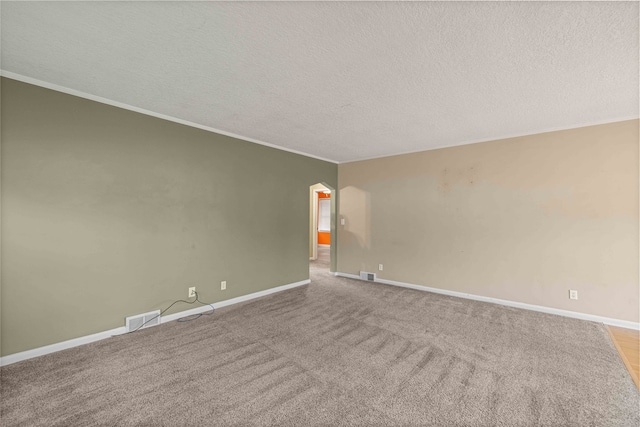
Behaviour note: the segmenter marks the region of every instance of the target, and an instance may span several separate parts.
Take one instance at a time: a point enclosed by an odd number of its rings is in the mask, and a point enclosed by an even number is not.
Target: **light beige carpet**
[[[593,323],[400,288],[333,277],[328,273],[326,260],[313,265],[312,284],[216,311],[215,315],[186,323],[170,323],[1,368],[1,426],[8,426],[330,426],[537,426],[637,426],[640,422],[640,396],[602,325]]]

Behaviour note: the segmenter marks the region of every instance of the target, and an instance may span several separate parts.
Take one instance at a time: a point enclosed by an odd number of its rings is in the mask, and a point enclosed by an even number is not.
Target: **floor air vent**
[[[131,332],[140,329],[160,324],[160,310],[154,311],[137,315],[128,317],[126,317],[125,322],[126,331]]]
[[[371,281],[375,281],[376,279],[376,275],[377,274],[368,272],[360,271],[360,278],[363,280]]]

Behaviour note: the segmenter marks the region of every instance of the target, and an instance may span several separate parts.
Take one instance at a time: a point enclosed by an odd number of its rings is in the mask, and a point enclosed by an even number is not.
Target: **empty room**
[[[403,2],[1,1],[0,6],[0,180],[0,426],[640,426],[640,289],[639,2]]]

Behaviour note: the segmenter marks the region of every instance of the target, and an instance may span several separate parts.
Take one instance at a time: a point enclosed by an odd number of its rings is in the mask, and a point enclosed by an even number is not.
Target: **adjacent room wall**
[[[202,301],[214,302],[308,279],[309,215],[309,186],[321,181],[337,188],[337,165],[227,137],[3,78],[2,95],[2,356],[123,326],[125,316],[163,308],[178,299],[186,299],[189,286],[196,286]],[[168,313],[195,307],[183,304]],[[227,291],[220,291],[221,280],[227,280]]]
[[[339,272],[354,274],[361,270],[377,272],[380,278],[630,321],[639,322],[638,244],[639,150],[638,120],[622,122],[482,143],[339,165],[339,216],[347,221],[344,226],[338,225]],[[568,289],[579,290],[579,300],[568,300]],[[384,271],[376,271],[379,263],[384,263]]]
[[[2,249],[3,245],[2,232],[2,225],[1,221],[2,215],[2,174],[2,137],[1,133],[2,125],[2,103],[0,102],[0,356],[3,356],[2,341],[2,292]],[[2,85],[0,82],[0,100],[2,99]]]
[[[319,245],[330,245],[331,241],[331,235],[330,231],[317,231],[317,241]],[[318,210],[317,214],[318,216],[318,228],[320,228],[320,222],[321,214],[320,216],[321,208],[321,200],[326,199],[330,199],[332,195],[321,192],[317,192],[316,194],[318,206]]]
[[[313,209],[317,209],[317,204],[313,202],[316,197],[317,199],[316,190],[323,190],[327,188],[321,183],[317,183],[311,186],[310,185],[309,196],[309,207],[310,211],[309,226],[309,258],[312,259],[314,255],[313,246],[313,237],[316,232],[314,225],[313,216]]]

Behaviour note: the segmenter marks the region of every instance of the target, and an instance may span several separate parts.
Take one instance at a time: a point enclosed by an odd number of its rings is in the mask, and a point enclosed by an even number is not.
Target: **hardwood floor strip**
[[[612,326],[607,326],[608,332],[634,382],[640,391],[640,331],[638,331]]]

